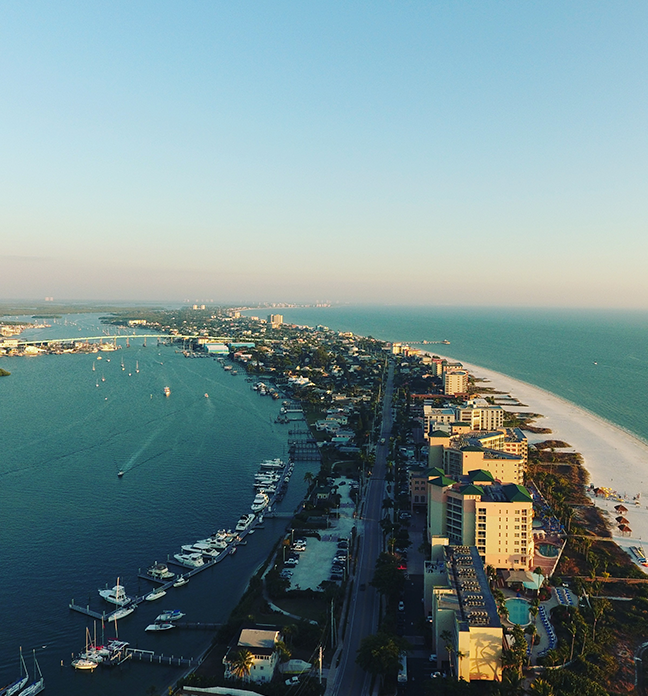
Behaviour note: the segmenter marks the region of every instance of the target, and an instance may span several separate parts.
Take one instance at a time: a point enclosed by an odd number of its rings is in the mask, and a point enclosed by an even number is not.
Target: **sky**
[[[4,0],[0,5],[0,298],[248,302],[258,301],[543,306],[648,307],[648,128],[648,6],[647,2],[550,1],[308,1],[40,1]]]

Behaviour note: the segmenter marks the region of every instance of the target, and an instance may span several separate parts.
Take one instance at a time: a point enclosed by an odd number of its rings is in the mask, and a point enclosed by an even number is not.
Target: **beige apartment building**
[[[438,536],[447,537],[451,544],[476,546],[484,564],[503,569],[531,569],[534,552],[534,542],[532,529],[533,513],[533,503],[531,495],[525,487],[515,483],[502,484],[495,482],[489,471],[476,470],[456,481],[446,476],[431,478],[428,483],[428,539]]]
[[[443,388],[444,394],[450,395],[463,394],[467,393],[468,389],[468,372],[460,369],[455,369],[453,370],[445,371],[443,374]]]
[[[524,457],[493,449],[486,449],[478,445],[463,445],[450,442],[451,446],[443,448],[443,469],[448,476],[457,480],[466,475],[472,470],[481,469],[488,470],[495,479],[504,482],[523,483],[526,464]]]
[[[501,679],[502,663],[503,630],[495,601],[491,593],[483,564],[475,547],[449,545],[447,539],[435,539],[432,548],[432,560],[425,563],[424,584],[424,602],[427,615],[431,616],[434,645],[437,658],[436,668],[443,669],[449,664],[450,672],[455,678],[467,681],[493,681]]]

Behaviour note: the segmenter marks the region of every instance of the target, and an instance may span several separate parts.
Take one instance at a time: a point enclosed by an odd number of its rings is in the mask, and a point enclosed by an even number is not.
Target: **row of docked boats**
[[[273,387],[263,382],[259,381],[252,386],[253,390],[258,392],[262,396],[268,395],[277,401],[280,397],[280,393]]]
[[[85,650],[80,653],[76,658],[72,660],[72,667],[77,670],[88,671],[93,671],[98,665],[113,666],[119,664],[128,657],[126,649],[129,643],[116,639],[110,640],[104,645],[98,645],[95,636],[94,641],[90,636],[89,628],[86,628],[86,641]]]
[[[33,681],[30,682],[29,673],[27,669],[21,647],[20,652],[20,676],[18,679],[4,687],[0,688],[0,696],[34,696],[44,690],[45,684],[43,676],[34,651],[33,653],[34,665],[34,674]]]

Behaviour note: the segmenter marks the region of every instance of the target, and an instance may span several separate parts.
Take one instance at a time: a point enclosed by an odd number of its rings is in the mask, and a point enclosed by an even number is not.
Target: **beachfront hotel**
[[[465,476],[453,480],[438,469],[432,471],[440,475],[428,477],[427,504],[428,508],[427,527],[428,538],[431,544],[435,537],[448,537],[450,544],[475,546],[484,564],[500,569],[530,569],[534,559],[533,516],[533,498],[525,487],[516,483],[501,484],[495,480],[491,472],[481,469],[471,471]]]
[[[468,390],[468,372],[464,370],[455,370],[445,371],[443,374],[443,393],[447,395],[466,394]]]
[[[451,673],[456,679],[493,681],[501,678],[502,660],[503,630],[496,604],[491,592],[480,555],[474,546],[450,546],[447,538],[436,538],[433,543],[431,561],[425,562],[424,583],[424,604],[426,613],[431,619],[433,638],[437,659],[437,669],[449,664]]]

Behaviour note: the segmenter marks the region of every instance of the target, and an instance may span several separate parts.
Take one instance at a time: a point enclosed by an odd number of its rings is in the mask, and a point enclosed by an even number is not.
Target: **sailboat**
[[[89,629],[86,627],[86,641],[85,652],[83,653],[71,663],[74,668],[80,670],[93,670],[99,665],[97,660],[90,659],[89,655],[93,653],[89,652],[95,650],[94,644],[89,648]]]
[[[92,371],[95,371],[95,364],[93,361],[92,367]]]
[[[34,677],[36,677],[36,672],[38,672],[39,678],[33,682],[22,691],[20,692],[20,696],[34,696],[44,690],[45,686],[43,676],[34,651],[33,650],[34,662]]]
[[[28,676],[22,653],[22,649],[20,649],[21,677],[12,683],[0,689],[0,696],[12,696],[20,691],[26,684],[28,680]]]
[[[139,369],[138,362],[136,359],[136,373],[139,373]]]

